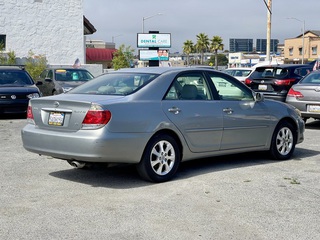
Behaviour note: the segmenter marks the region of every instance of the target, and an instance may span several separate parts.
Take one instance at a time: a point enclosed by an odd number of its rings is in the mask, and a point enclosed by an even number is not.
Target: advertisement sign
[[[168,61],[169,59],[169,50],[165,50],[159,49],[161,50],[139,50],[139,59],[143,61],[155,60],[164,61]]]
[[[138,33],[137,38],[137,47],[140,48],[160,47],[163,48],[170,48],[171,46],[171,37],[170,33]]]

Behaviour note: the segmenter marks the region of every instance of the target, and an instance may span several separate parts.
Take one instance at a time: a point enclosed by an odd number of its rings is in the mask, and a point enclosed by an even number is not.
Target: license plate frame
[[[268,87],[266,84],[259,84],[258,89],[258,90],[265,91],[269,88]]]
[[[48,120],[48,124],[52,126],[63,126],[65,118],[65,113],[61,112],[50,112]]]
[[[320,105],[308,105],[307,108],[308,113],[309,112],[316,113],[320,113]]]

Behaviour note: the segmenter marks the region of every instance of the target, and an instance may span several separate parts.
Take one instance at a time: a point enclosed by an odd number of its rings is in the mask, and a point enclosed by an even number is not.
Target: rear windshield
[[[9,70],[0,70],[0,86],[18,86],[33,85],[34,83],[32,79],[30,77],[25,71]]]
[[[300,81],[300,83],[309,84],[315,84],[320,85],[320,72],[316,71],[317,72],[313,72],[311,73]]]
[[[100,76],[72,90],[67,93],[87,94],[110,95],[127,95],[131,93],[140,89],[158,76],[158,75],[154,74],[132,73],[109,73]]]
[[[279,79],[284,78],[288,75],[288,69],[283,68],[271,67],[265,67],[263,68],[256,68],[256,69],[251,76],[256,79],[261,78],[275,78]]]

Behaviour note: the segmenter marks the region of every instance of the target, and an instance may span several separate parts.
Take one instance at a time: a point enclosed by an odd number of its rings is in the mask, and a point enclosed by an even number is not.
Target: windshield
[[[18,86],[33,85],[34,83],[33,81],[26,72],[22,71],[10,70],[0,70],[0,86]]]
[[[127,95],[131,93],[140,89],[158,76],[158,75],[154,74],[134,73],[118,73],[110,73],[102,75],[72,90],[67,93],[88,94],[111,95]]]
[[[94,78],[92,74],[86,70],[82,69],[56,69],[55,72],[55,80],[60,81],[86,81],[90,80]]]

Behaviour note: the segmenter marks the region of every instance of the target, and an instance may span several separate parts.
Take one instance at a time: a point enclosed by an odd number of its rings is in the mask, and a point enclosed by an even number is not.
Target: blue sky
[[[263,0],[164,0],[160,1],[142,0],[83,0],[84,10],[84,14],[95,27],[98,31],[94,34],[88,36],[88,39],[111,42],[113,38],[117,47],[121,44],[137,49],[137,33],[141,33],[143,22],[145,31],[154,30],[163,33],[171,33],[171,42],[172,46],[169,52],[182,52],[183,41],[191,40],[195,43],[197,34],[202,33],[206,33],[210,39],[214,36],[221,36],[226,50],[229,46],[229,38],[253,38],[255,43],[255,39],[260,38],[266,38],[267,34],[267,9]],[[320,10],[320,1],[316,0],[272,0],[272,17],[271,38],[279,39],[282,44],[286,38],[293,38],[303,33],[302,32],[304,20],[305,24],[305,30],[320,30],[320,22],[318,18]],[[152,17],[143,21],[143,18]],[[287,18],[296,18],[297,20]],[[163,15],[156,15],[159,13]]]

